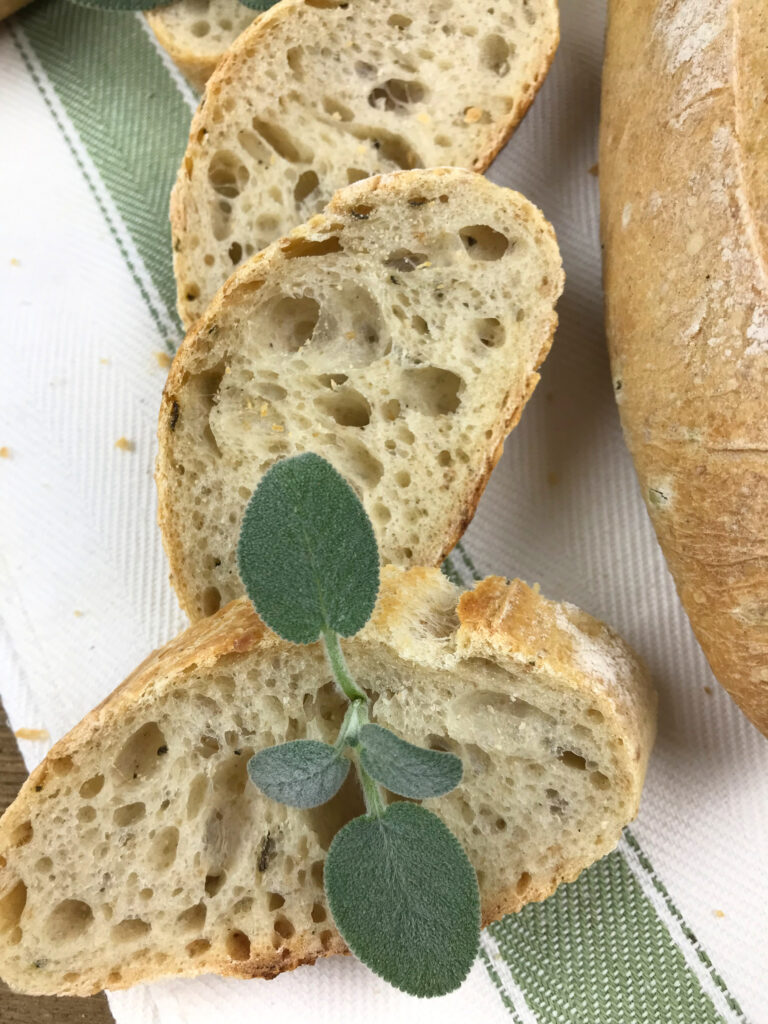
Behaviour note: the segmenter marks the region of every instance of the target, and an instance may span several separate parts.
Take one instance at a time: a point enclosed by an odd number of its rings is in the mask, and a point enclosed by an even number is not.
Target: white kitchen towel
[[[562,41],[550,75],[521,127],[488,173],[494,181],[517,188],[540,206],[556,227],[567,275],[557,336],[537,390],[510,440],[451,569],[465,580],[490,571],[540,582],[547,596],[573,601],[618,628],[647,660],[661,694],[659,735],[638,820],[626,832],[618,850],[546,901],[487,930],[481,957],[464,988],[444,1000],[415,1002],[387,987],[350,959],[325,962],[266,983],[211,979],[160,982],[109,996],[117,1024],[212,1024],[269,1017],[335,1022],[353,1014],[370,1021],[512,1021],[516,1024],[652,1024],[750,1021],[767,1024],[768,746],[716,684],[694,639],[652,533],[620,432],[611,389],[602,323],[596,149],[604,12],[600,0],[562,0]],[[184,625],[171,590],[155,520],[153,469],[156,414],[170,351],[181,337],[174,312],[166,199],[196,99],[150,36],[141,16],[84,10],[60,0],[38,0],[0,29],[0,287],[3,395],[0,411],[0,692],[14,729],[46,730],[49,740],[20,740],[28,767],[153,649]]]

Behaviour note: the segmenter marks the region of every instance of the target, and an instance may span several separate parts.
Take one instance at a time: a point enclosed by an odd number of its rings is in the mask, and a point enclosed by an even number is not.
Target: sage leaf
[[[172,0],[136,0],[69,0],[73,3],[78,6],[115,11],[127,11],[146,10],[161,6],[167,6]]]
[[[366,723],[360,731],[361,752],[360,758],[363,769],[375,780],[395,794],[414,799],[421,799],[440,796],[453,790],[462,779],[462,764],[460,759],[451,753],[434,751],[411,744],[380,725]]]
[[[480,922],[479,891],[475,872],[457,839],[437,816],[419,805],[399,801],[389,806],[381,817],[363,816],[352,820],[337,833],[327,855],[324,877],[327,900],[336,925],[353,954],[389,983],[410,994],[423,997],[443,995],[459,987],[469,971],[478,951]]]
[[[266,11],[275,4],[278,0],[239,0],[243,5],[251,9],[258,11]]]
[[[351,762],[332,746],[316,740],[296,740],[261,750],[251,757],[247,766],[250,779],[265,795],[286,805],[301,808],[316,807],[328,801],[337,793],[347,776]]]
[[[267,471],[254,492],[245,510],[238,548],[238,566],[246,591],[261,618],[271,629],[285,639],[298,644],[314,643],[325,630],[351,637],[363,627],[373,611],[379,587],[379,559],[376,538],[364,508],[352,488],[328,462],[312,452],[279,461]]]

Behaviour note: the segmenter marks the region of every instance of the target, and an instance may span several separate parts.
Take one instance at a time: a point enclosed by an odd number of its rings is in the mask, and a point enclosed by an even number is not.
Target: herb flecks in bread
[[[247,782],[247,759],[269,743],[304,738],[333,741],[345,711],[320,644],[292,647],[267,630],[244,598],[188,630],[152,656],[109,698],[52,749],[0,823],[0,974],[12,987],[29,992],[83,994],[171,975],[188,976],[213,972],[239,977],[270,976],[345,948],[331,921],[323,890],[323,868],[330,840],[339,827],[364,810],[358,790],[349,782],[327,806],[302,812],[270,801]],[[547,601],[518,581],[489,578],[462,595],[437,569],[384,568],[376,612],[362,632],[344,643],[347,662],[374,702],[376,720],[413,744],[454,752],[466,766],[462,783],[451,793],[425,802],[459,838],[479,876],[483,923],[545,897],[615,846],[622,827],[635,816],[655,728],[655,697],[642,665],[614,633],[581,611]]]
[[[462,762],[453,754],[412,745],[384,727],[370,722],[371,703],[349,670],[338,638],[355,636],[371,617],[379,587],[379,556],[373,529],[356,494],[328,462],[310,452],[276,464],[259,483],[245,513],[238,548],[238,565],[248,594],[262,618],[280,637],[298,645],[322,641],[335,683],[349,703],[333,743],[310,739],[296,739],[259,750],[248,762],[249,777],[265,795],[290,807],[305,809],[322,806],[339,793],[353,766],[365,804],[365,813],[344,825],[333,838],[324,865],[324,891],[337,929],[354,954],[390,984],[414,996],[435,997],[457,989],[471,969],[479,944],[480,910],[477,876],[458,840],[433,812],[414,803],[389,802],[382,786],[398,796],[415,800],[446,795],[462,780]]]
[[[262,474],[281,457],[310,449],[327,459],[355,487],[375,527],[384,563],[439,564],[468,524],[493,466],[538,379],[536,369],[548,351],[556,321],[554,306],[564,281],[552,227],[525,198],[464,170],[411,171],[367,180],[339,192],[326,211],[237,270],[182,345],[169,375],[160,414],[158,463],[159,517],[175,587],[183,607],[194,620],[243,593],[233,556],[244,506]]]
[[[337,189],[373,174],[411,168],[450,165],[484,171],[524,115],[547,71],[558,41],[558,15],[555,0],[500,0],[491,7],[467,4],[461,0],[435,0],[406,7],[394,0],[351,0],[347,3],[282,0],[236,39],[212,77],[191,126],[189,143],[170,202],[179,313],[187,326],[201,315],[216,291],[240,263],[323,208]]]

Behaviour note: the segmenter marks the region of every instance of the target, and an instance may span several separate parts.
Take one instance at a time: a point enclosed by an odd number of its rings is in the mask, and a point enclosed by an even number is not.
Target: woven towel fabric
[[[563,39],[551,73],[522,126],[489,172],[494,181],[517,188],[542,207],[557,229],[568,277],[556,340],[535,395],[511,439],[450,570],[465,581],[492,571],[540,582],[548,596],[569,599],[616,626],[646,658],[661,692],[660,731],[639,819],[627,832],[618,850],[547,900],[495,925],[484,934],[482,954],[463,990],[443,1000],[418,1004],[384,986],[353,961],[326,962],[264,984],[205,979],[156,983],[109,998],[118,1024],[209,1024],[274,1016],[330,1022],[352,1012],[374,1021],[512,1021],[516,1024],[706,1024],[711,1021],[768,1023],[766,996],[768,873],[768,746],[716,685],[692,636],[650,528],[621,436],[610,386],[602,323],[595,164],[604,11],[600,0],[562,0]],[[37,0],[0,31],[0,301],[3,312],[3,400],[0,413],[0,574],[0,692],[14,727],[44,728],[55,741],[130,671],[149,649],[167,640],[183,623],[171,591],[157,530],[152,472],[156,412],[170,350],[181,337],[174,308],[166,198],[183,150],[194,98],[136,16],[84,10],[60,0]],[[22,740],[27,765],[36,764],[49,744]]]

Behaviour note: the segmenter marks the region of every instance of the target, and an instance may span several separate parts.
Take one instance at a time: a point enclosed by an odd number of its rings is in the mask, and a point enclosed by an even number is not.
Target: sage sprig
[[[350,637],[363,628],[373,612],[379,588],[379,555],[373,528],[355,492],[327,461],[310,452],[276,463],[263,477],[245,509],[238,548],[238,568],[247,593],[262,619],[275,633],[296,644],[323,643],[332,675],[349,704],[334,744],[300,739],[261,750],[250,759],[247,770],[252,781],[266,796],[297,808],[319,807],[338,792],[354,764],[365,801],[366,813],[342,826],[329,847],[324,872],[325,894],[337,928],[352,952],[367,966],[396,987],[416,996],[439,996],[459,987],[472,966],[479,944],[480,906],[476,874],[458,840],[435,814],[418,804],[388,801],[385,791],[414,800],[443,795],[460,783],[462,764],[456,755],[419,748],[370,720],[370,700],[352,676],[341,647],[340,637]]]

